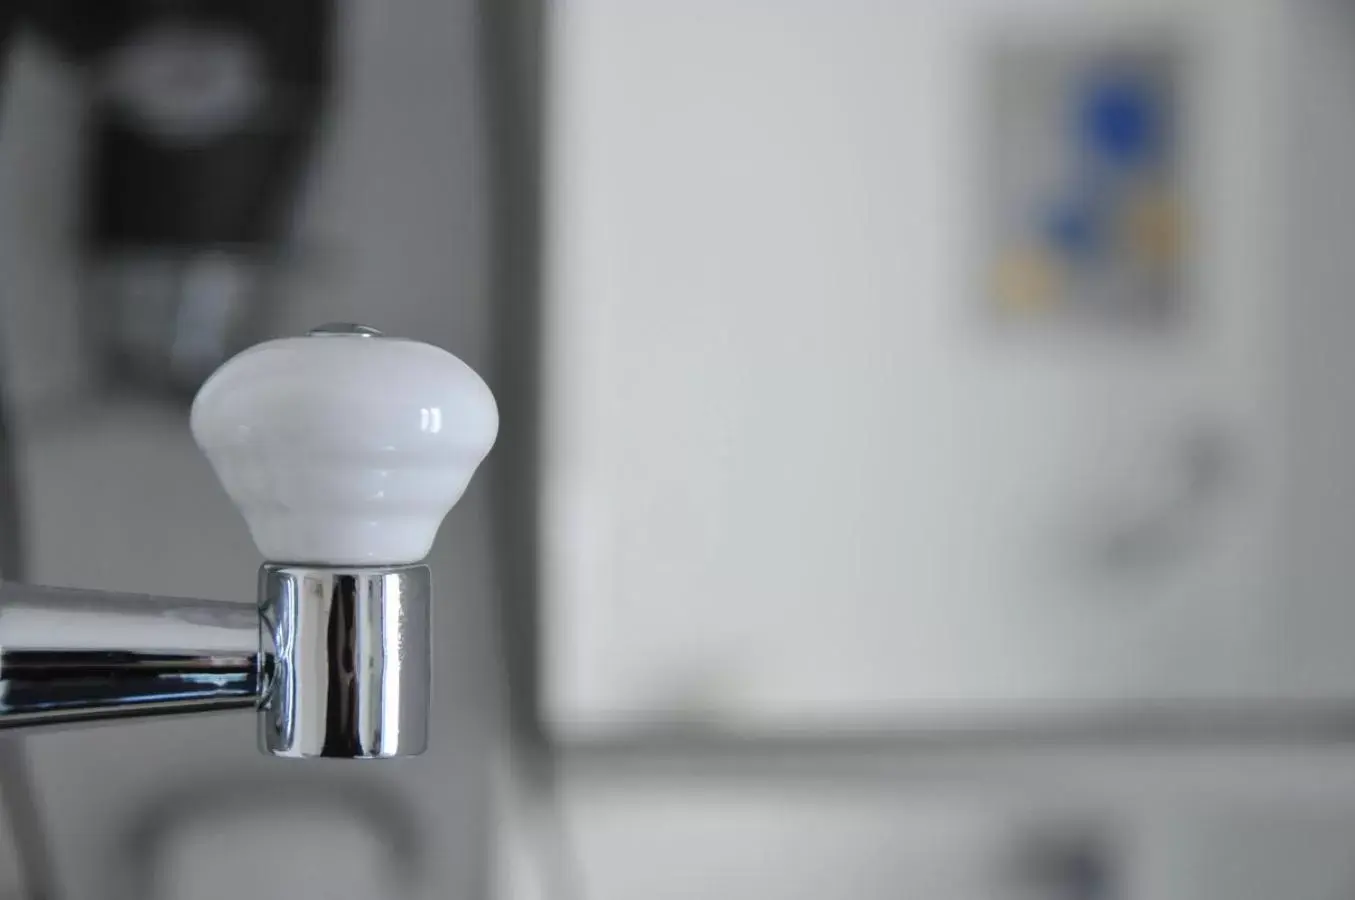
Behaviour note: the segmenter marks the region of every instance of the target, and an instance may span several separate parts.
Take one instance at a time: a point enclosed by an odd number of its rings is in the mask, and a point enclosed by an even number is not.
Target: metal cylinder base
[[[420,565],[383,568],[326,568],[268,563],[259,570],[260,650],[266,682],[259,717],[261,748],[276,756],[299,758],[385,758],[417,755],[426,749],[431,680],[430,609],[431,581],[428,567]]]

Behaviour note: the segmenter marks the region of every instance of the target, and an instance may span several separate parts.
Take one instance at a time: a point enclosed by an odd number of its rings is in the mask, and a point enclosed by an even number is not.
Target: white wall
[[[550,705],[562,727],[587,732],[650,717],[711,720],[734,726],[880,723],[946,705],[1264,694],[1278,689],[1275,613],[1281,465],[1281,343],[1272,326],[1279,254],[1274,238],[1277,109],[1275,3],[942,3],[637,4],[592,0],[556,6],[549,309],[547,573]],[[984,55],[1001,36],[1119,36],[1162,27],[1185,44],[1188,186],[1197,199],[1190,315],[1173,334],[997,335],[979,317]],[[1171,455],[1197,421],[1221,424],[1237,445],[1245,476],[1215,515],[1186,537],[1181,558],[1128,578],[1096,569],[1089,544],[1171,491]]]

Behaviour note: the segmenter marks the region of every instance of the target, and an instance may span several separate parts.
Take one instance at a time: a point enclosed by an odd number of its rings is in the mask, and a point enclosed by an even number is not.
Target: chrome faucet
[[[8,584],[0,585],[0,729],[232,709],[257,709],[261,749],[285,757],[377,758],[416,755],[426,748],[431,676],[431,577],[424,559],[443,517],[458,500],[497,436],[498,412],[490,390],[469,367],[443,350],[417,341],[391,338],[364,326],[337,324],[250,348],[221,366],[199,390],[190,415],[194,437],[246,521],[265,560],[259,573],[257,605]]]

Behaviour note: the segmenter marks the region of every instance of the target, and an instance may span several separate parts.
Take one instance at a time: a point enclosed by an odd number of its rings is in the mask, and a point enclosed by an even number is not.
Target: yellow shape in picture
[[[1027,316],[1045,313],[1057,306],[1061,298],[1062,280],[1060,270],[1045,252],[1038,249],[1024,248],[1004,254],[996,266],[994,285],[999,308],[1006,313]]]
[[[1137,191],[1126,203],[1124,218],[1125,233],[1131,253],[1136,260],[1155,268],[1163,269],[1175,264],[1181,259],[1184,241],[1184,218],[1180,202],[1172,192],[1159,189]]]

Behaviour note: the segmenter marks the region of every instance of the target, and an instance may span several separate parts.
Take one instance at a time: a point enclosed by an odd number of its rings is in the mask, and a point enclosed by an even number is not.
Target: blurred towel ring
[[[325,821],[360,825],[379,849],[385,864],[380,875],[388,897],[418,897],[426,889],[429,866],[424,832],[410,808],[390,785],[378,781],[336,776],[306,777],[290,766],[284,773],[261,775],[253,773],[207,781],[198,776],[141,804],[126,824],[118,850],[129,879],[125,890],[110,894],[149,900],[159,895],[158,877],[165,869],[165,856],[173,840],[194,826],[217,822],[246,821],[263,822],[271,812],[313,814]],[[257,871],[262,861],[242,855],[236,862]]]

